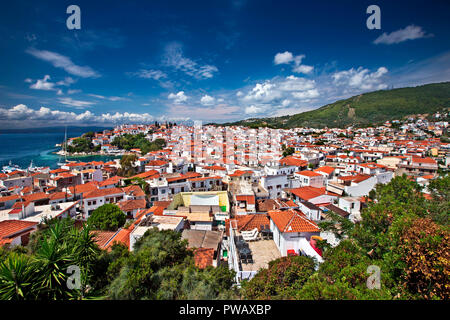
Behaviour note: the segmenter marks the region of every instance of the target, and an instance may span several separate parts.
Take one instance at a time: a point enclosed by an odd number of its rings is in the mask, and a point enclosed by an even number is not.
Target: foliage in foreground
[[[231,299],[237,297],[236,293],[232,288],[234,274],[226,267],[200,269],[195,266],[191,250],[187,248],[187,241],[181,241],[179,233],[172,231],[159,231],[155,228],[147,232],[136,244],[135,250],[130,253],[124,245],[114,244],[110,251],[100,250],[95,241],[95,234],[87,224],[82,228],[76,228],[72,219],[46,221],[33,235],[27,248],[17,247],[9,249],[0,248],[0,300],[62,300],[85,299]],[[71,275],[67,270],[72,265],[80,266],[80,288],[70,289],[67,284]]]
[[[422,193],[422,187],[405,176],[394,178],[388,185],[378,185],[373,196],[375,200],[362,213],[362,221],[353,225],[337,217],[334,221],[339,228],[328,221],[320,226],[334,232],[341,241],[336,247],[324,246],[324,261],[315,272],[307,271],[292,274],[285,265],[295,265],[297,257],[285,257],[272,262],[268,269],[263,269],[251,280],[243,284],[242,297],[249,299],[429,299],[449,299],[450,285],[448,281],[450,274],[450,247],[448,223],[450,175],[433,181],[428,187],[432,194],[432,200],[426,200]],[[369,289],[367,283],[370,275],[367,271],[369,266],[378,266],[381,272],[380,288]],[[287,271],[294,277],[284,282]],[[305,267],[295,267],[300,270]]]
[[[223,265],[217,268],[209,267],[203,270],[197,268],[194,264],[192,251],[187,249],[187,241],[180,241],[181,234],[169,230],[163,231],[153,229],[146,232],[145,236],[136,242],[134,250],[127,259],[123,261],[118,275],[111,284],[108,290],[108,296],[112,299],[219,299],[228,299],[234,296],[232,289],[233,272]]]
[[[112,203],[108,203],[101,206],[94,210],[86,222],[94,228],[94,229],[108,231],[116,231],[125,224],[126,220],[126,215],[122,211],[117,205]]]

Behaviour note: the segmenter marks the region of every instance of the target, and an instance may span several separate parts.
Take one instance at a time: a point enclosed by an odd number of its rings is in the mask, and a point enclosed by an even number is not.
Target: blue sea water
[[[52,132],[53,130],[49,130],[50,132],[35,132],[13,133],[0,133],[0,171],[2,166],[8,165],[9,161],[13,164],[23,168],[27,168],[32,160],[34,166],[48,166],[52,169],[57,168],[57,163],[60,159],[60,156],[53,153],[61,149],[54,144],[59,144],[63,142],[64,138],[64,129],[60,132]],[[86,156],[84,157],[71,157],[67,160],[74,160],[86,162],[93,161],[107,161],[118,157],[110,156]],[[67,138],[80,136],[84,133],[90,131],[89,128],[82,128],[75,131],[67,132]]]

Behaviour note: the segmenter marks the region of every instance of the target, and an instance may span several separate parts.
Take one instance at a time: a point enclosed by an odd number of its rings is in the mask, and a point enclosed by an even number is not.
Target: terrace
[[[270,261],[280,258],[281,255],[275,243],[271,238],[270,233],[257,233],[253,240],[244,240],[244,236],[238,231],[232,227],[230,222],[230,234],[228,246],[229,252],[229,258],[228,263],[230,269],[234,269],[236,273],[236,281],[239,285],[241,280],[246,279],[250,279],[262,268],[267,268]]]

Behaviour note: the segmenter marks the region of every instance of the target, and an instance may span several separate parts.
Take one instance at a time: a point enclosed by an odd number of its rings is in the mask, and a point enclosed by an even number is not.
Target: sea
[[[53,169],[58,168],[57,162],[64,161],[64,158],[60,159],[60,155],[53,154],[62,148],[55,145],[60,144],[64,141],[65,131],[65,127],[52,127],[50,128],[19,129],[13,130],[0,130],[0,169],[11,162],[12,165],[17,165],[21,168],[26,169],[32,161],[34,166],[47,166]],[[98,132],[112,128],[94,127],[67,127],[67,138],[78,137],[85,133],[91,131]],[[118,156],[106,156],[97,155],[93,156],[67,157],[71,161],[81,161],[85,162],[96,161],[107,161],[118,158]]]

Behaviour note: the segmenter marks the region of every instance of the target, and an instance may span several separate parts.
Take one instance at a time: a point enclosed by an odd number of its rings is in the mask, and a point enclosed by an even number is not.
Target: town
[[[443,137],[448,130],[447,114],[436,113],[431,118],[419,115],[402,120],[386,121],[382,126],[361,128],[354,127],[317,129],[311,128],[275,129],[264,127],[252,129],[240,126],[202,125],[196,122],[194,126],[160,123],[141,125],[119,125],[113,129],[95,133],[91,138],[93,145],[99,146],[104,154],[124,154],[122,158],[105,162],[66,162],[56,169],[40,168],[33,170],[12,169],[0,174],[0,246],[25,246],[40,224],[51,219],[71,218],[81,225],[103,207],[114,204],[126,215],[126,221],[114,230],[94,230],[96,242],[101,249],[109,251],[114,244],[121,243],[133,252],[135,244],[150,229],[178,231],[194,252],[195,265],[200,268],[226,266],[235,272],[235,285],[253,278],[261,268],[267,268],[271,261],[285,256],[309,256],[319,265],[323,260],[322,252],[317,243],[324,240],[333,247],[341,241],[332,232],[319,228],[320,222],[327,221],[333,213],[353,223],[361,221],[361,211],[373,200],[373,193],[377,186],[389,183],[394,177],[405,175],[423,187],[423,197],[431,198],[427,186],[431,181],[447,171],[450,163],[450,142]],[[141,135],[150,143],[158,140],[165,142],[160,150],[145,152],[131,145],[126,149],[117,148],[117,138]],[[69,147],[77,138],[71,138],[66,142]]]

